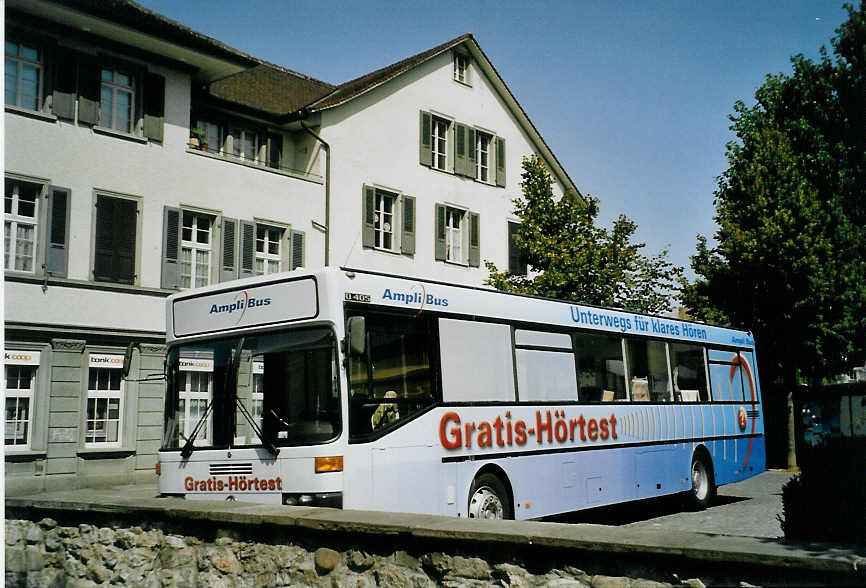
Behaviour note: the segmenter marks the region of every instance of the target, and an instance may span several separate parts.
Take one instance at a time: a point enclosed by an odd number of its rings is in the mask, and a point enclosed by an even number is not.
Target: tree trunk
[[[797,382],[796,368],[786,371],[784,378],[787,404],[787,435],[788,439],[787,468],[790,470],[797,470],[796,441],[795,417],[796,418],[794,402],[793,397]]]

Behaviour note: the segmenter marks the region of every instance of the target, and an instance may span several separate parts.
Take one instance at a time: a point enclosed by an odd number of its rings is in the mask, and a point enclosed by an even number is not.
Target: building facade
[[[521,157],[538,152],[550,166],[558,193],[576,188],[471,35],[466,35],[345,84],[328,84],[252,57],[125,0],[6,0],[5,119],[5,480],[10,494],[74,486],[150,481],[161,441],[165,296],[180,289],[302,267],[345,266],[475,285],[485,283],[484,259],[523,272],[509,236],[515,225],[511,201],[520,195]],[[129,378],[121,377],[122,355],[130,341],[138,348]],[[188,377],[189,393],[206,392],[207,377]]]

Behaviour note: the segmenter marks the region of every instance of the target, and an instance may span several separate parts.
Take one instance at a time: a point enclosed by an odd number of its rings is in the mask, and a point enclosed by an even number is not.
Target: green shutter
[[[59,118],[72,120],[75,115],[75,110],[77,75],[77,56],[75,52],[66,48],[59,48],[54,55],[55,61],[52,77],[52,112]]]
[[[444,261],[446,258],[446,207],[442,204],[435,204],[436,220],[435,242],[434,255],[435,260],[440,261]]]
[[[222,221],[220,266],[219,281],[222,282],[234,280],[238,277],[237,250],[237,220],[223,216]]]
[[[476,178],[477,173],[476,154],[476,133],[475,129],[470,127],[471,128],[467,128],[467,138],[468,154],[466,175],[469,177]]]
[[[251,277],[255,275],[255,249],[256,227],[253,222],[241,220],[239,235],[240,239],[239,270],[239,278]]]
[[[180,244],[181,228],[181,216],[179,208],[164,207],[164,240],[163,245],[162,268],[161,287],[175,289],[179,288],[179,266],[181,243]]]
[[[291,248],[292,252],[291,265],[290,269],[293,270],[305,266],[305,233],[297,231],[291,231]]]
[[[480,214],[469,212],[469,249],[468,262],[471,267],[480,267]]]
[[[428,112],[420,111],[420,139],[419,143],[420,145],[419,160],[422,165],[432,166],[433,162],[432,157],[432,115]]]
[[[165,78],[160,75],[147,72],[144,77],[144,105],[143,109],[144,115],[144,136],[151,140],[162,142],[164,139],[164,114],[165,92]]]
[[[401,238],[401,253],[408,255],[414,255],[415,251],[415,198],[404,194],[402,198],[403,220]]]
[[[68,262],[68,233],[69,223],[70,193],[69,189],[52,186],[49,189],[47,234],[45,252],[45,271],[49,276],[66,277]]]
[[[454,125],[455,129],[455,147],[454,170],[454,174],[464,175],[468,175],[467,162],[467,157],[466,130],[466,126],[462,124],[457,123]]]
[[[505,139],[502,137],[496,137],[496,185],[500,187],[505,187],[506,183],[505,149]]]
[[[375,237],[375,189],[371,186],[364,185],[362,191],[362,246],[370,248],[374,247]]]
[[[79,58],[78,99],[78,120],[83,123],[95,125],[99,122],[101,83],[101,65],[95,57],[88,56],[81,54]]]

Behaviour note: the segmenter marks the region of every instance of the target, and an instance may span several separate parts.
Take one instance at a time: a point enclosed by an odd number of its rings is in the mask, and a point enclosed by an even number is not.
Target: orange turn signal
[[[343,471],[343,456],[330,456],[326,457],[315,457],[315,473],[335,472],[339,472]]]
[[[160,476],[161,474],[161,462],[157,461],[155,464],[155,472],[156,476]]]

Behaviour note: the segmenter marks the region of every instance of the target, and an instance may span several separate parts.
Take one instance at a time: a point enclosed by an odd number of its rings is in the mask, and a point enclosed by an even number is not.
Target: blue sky
[[[815,59],[822,44],[830,48],[829,40],[847,15],[840,0],[627,2],[621,1],[515,1],[363,2],[310,1],[138,0],[141,4],[252,55],[330,83],[342,83],[471,31],[582,193],[601,198],[600,223],[607,226],[621,213],[638,222],[637,240],[647,242],[646,253],[653,254],[668,246],[672,262],[687,267],[699,233],[710,236],[715,232],[713,198],[716,177],[726,168],[725,143],[732,139],[728,118],[736,99],[752,104],[754,91],[768,73],[791,72],[789,57],[799,52]]]

